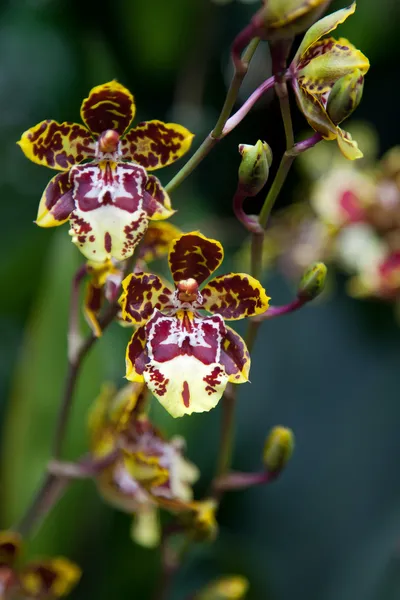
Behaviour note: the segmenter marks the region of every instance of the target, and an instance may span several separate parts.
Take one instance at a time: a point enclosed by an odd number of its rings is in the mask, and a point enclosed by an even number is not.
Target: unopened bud
[[[259,141],[254,145],[249,145],[243,144],[239,145],[239,151],[242,157],[238,173],[239,177],[239,184],[243,192],[248,196],[255,196],[264,186],[267,181],[269,173],[269,168],[272,162],[272,153],[270,148],[266,142]]]
[[[222,577],[212,582],[205,588],[195,596],[195,600],[243,600],[249,587],[248,580],[241,576],[234,575]]]
[[[360,103],[362,98],[364,82],[364,77],[359,69],[355,69],[353,73],[350,73],[338,79],[333,86],[328,98],[326,109],[329,116],[334,124],[339,124],[351,115]]]
[[[314,299],[321,294],[325,286],[327,272],[327,268],[325,264],[321,262],[317,262],[306,269],[301,280],[298,288],[297,297],[308,302]]]
[[[264,0],[263,6],[259,12],[259,19],[262,23],[265,31],[263,37],[269,40],[278,40],[291,38],[307,29],[317,20],[331,0],[299,0]]]
[[[265,443],[263,455],[263,461],[266,468],[270,473],[279,473],[284,468],[291,457],[294,447],[294,436],[292,430],[281,426],[276,426],[270,432]]]

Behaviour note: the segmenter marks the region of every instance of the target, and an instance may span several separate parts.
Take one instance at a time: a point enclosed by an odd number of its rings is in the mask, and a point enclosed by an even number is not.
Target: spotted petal
[[[170,248],[172,241],[181,235],[183,233],[176,227],[168,222],[150,222],[146,233],[139,248],[139,257],[147,263],[161,258],[167,254]]]
[[[144,205],[144,186],[147,180],[147,176],[144,170],[137,165],[111,162],[106,160],[96,164],[90,164],[73,168],[70,173],[70,179],[74,186],[73,196],[75,201],[76,207],[70,218],[73,241],[87,258],[100,262],[113,257],[119,261],[129,257],[147,229],[148,217]]]
[[[144,167],[149,171],[161,168],[174,162],[188,151],[191,145],[194,136],[191,132],[181,125],[173,123],[166,123],[156,120],[141,123],[129,131],[121,142],[121,151],[125,159],[132,160]]]
[[[62,557],[55,558],[34,562],[27,564],[20,574],[20,581],[23,594],[30,597],[44,597],[59,598],[68,595],[71,590],[79,580],[81,576],[81,570],[76,564]]]
[[[88,128],[93,134],[98,135],[107,130],[116,130],[121,136],[125,132],[131,123],[135,114],[135,107],[133,95],[123,86],[114,80],[107,83],[94,87],[89,93],[89,97],[84,100],[81,107],[81,118]]]
[[[244,341],[235,331],[226,325],[225,324],[226,334],[223,339],[221,353],[221,363],[224,367],[225,371],[229,378],[230,382],[237,384],[247,382],[250,368],[250,356]]]
[[[293,87],[298,105],[301,111],[313,129],[321,134],[326,139],[335,139],[337,135],[337,128],[331,120],[319,98],[315,96],[296,82],[295,81]]]
[[[172,293],[164,284],[158,276],[147,273],[141,273],[137,274],[131,274],[126,277],[122,283],[123,292],[119,300],[122,310],[123,319],[129,322],[137,324],[141,324],[147,321],[152,314],[155,308],[163,310],[170,305]]]
[[[86,268],[90,278],[86,288],[84,302],[84,315],[95,336],[99,337],[103,334],[98,322],[97,317],[102,307],[105,298],[110,301],[114,300],[116,295],[119,291],[119,287],[123,276],[121,271],[110,259],[102,263],[88,261]]]
[[[178,417],[195,412],[208,411],[216,406],[223,393],[229,378],[220,362],[222,340],[226,332],[222,318],[218,316],[198,318],[188,311],[180,311],[173,317],[166,316],[156,310],[153,316],[146,325],[148,362],[143,372],[145,380],[149,388],[168,412],[174,417]]]
[[[148,179],[145,188],[145,199],[146,205],[145,209],[148,214],[150,219],[155,221],[164,220],[172,216],[175,212],[172,208],[170,199],[166,191],[159,180],[154,175],[148,175]]]
[[[268,303],[269,299],[259,281],[249,275],[241,273],[233,273],[212,279],[202,290],[203,302],[202,307],[210,312],[219,314],[226,320],[235,320],[256,315],[265,312],[268,307]]]
[[[197,232],[191,232],[181,236],[173,242],[169,256],[169,264],[174,281],[177,285],[181,280],[192,278],[200,285],[218,268],[223,259],[223,249],[221,245],[218,241],[208,238]]]
[[[129,381],[136,382],[143,382],[144,378],[143,375],[148,359],[146,347],[147,337],[145,326],[140,326],[134,333],[127,347],[126,354],[126,377]]]
[[[315,23],[306,33],[300,45],[292,63],[297,64],[302,56],[309,50],[312,45],[325,35],[336,29],[337,26],[345,21],[350,15],[354,13],[357,4],[354,2],[348,7],[337,11],[324,17]]]
[[[338,40],[331,38],[327,38],[316,43],[304,57],[299,66],[298,75],[302,87],[315,94],[323,94],[331,89],[334,83],[340,78],[346,75],[353,73],[358,69],[362,75],[366,74],[369,68],[369,62],[368,58],[346,39],[342,38]]]
[[[45,120],[24,132],[18,144],[20,146],[26,157],[36,163],[55,169],[65,171],[84,160],[95,156],[95,144],[90,133],[84,126],[69,122],[59,123],[52,120]]]
[[[51,227],[61,225],[67,221],[75,207],[73,198],[72,187],[69,180],[69,172],[59,173],[50,180],[44,191],[39,205],[36,224],[42,227]]]

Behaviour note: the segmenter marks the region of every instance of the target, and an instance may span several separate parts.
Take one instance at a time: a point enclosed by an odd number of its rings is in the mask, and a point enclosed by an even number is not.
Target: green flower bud
[[[249,585],[247,579],[241,576],[235,575],[222,577],[212,582],[203,590],[195,596],[195,600],[241,600],[245,598]]]
[[[294,436],[292,430],[289,429],[282,426],[276,426],[271,431],[266,440],[263,455],[263,461],[267,470],[272,473],[279,473],[284,468],[291,457],[294,449]]]
[[[262,20],[265,31],[265,38],[269,40],[277,40],[291,38],[309,28],[320,16],[331,0],[269,0],[264,2],[264,6],[260,10],[260,20]]]
[[[364,82],[364,77],[359,69],[355,69],[353,73],[350,73],[338,79],[333,86],[328,98],[326,109],[329,116],[334,124],[339,124],[351,115],[351,114],[358,106],[362,98]]]
[[[318,262],[307,268],[303,275],[298,288],[297,297],[306,301],[310,301],[320,295],[324,288],[327,274],[327,268],[324,263]]]
[[[239,177],[239,184],[243,192],[248,196],[255,196],[264,186],[267,181],[269,173],[269,168],[272,162],[272,153],[270,148],[266,142],[259,141],[254,145],[249,145],[243,144],[239,145],[239,151],[242,157],[238,173]]]

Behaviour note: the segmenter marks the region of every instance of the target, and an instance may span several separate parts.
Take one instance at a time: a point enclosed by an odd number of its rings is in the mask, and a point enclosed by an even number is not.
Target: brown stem
[[[25,537],[29,535],[34,527],[38,528],[43,520],[63,494],[70,482],[68,479],[59,477],[50,473],[47,473],[38,491],[31,504],[18,525],[14,529]]]

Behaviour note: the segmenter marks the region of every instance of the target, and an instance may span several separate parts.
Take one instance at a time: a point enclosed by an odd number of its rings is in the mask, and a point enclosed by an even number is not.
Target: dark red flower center
[[[109,129],[103,132],[99,137],[98,144],[99,142],[99,150],[104,153],[113,153],[117,151],[120,139],[120,135],[117,131]]]
[[[197,298],[198,290],[199,286],[195,279],[190,278],[188,279],[179,281],[177,285],[178,293],[178,299],[183,302],[194,302]]]

